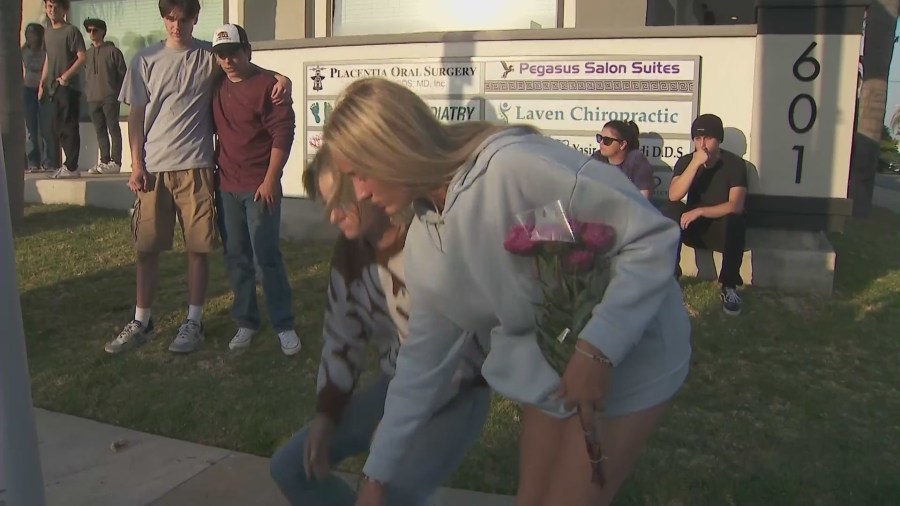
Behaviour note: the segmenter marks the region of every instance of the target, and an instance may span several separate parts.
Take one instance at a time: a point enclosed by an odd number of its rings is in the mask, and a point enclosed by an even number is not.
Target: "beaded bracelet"
[[[611,367],[613,367],[611,360],[601,353],[593,354],[581,349],[577,344],[574,349],[579,353],[605,365]]]

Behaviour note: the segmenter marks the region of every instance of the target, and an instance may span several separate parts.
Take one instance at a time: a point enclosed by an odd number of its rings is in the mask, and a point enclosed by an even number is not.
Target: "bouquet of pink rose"
[[[578,336],[591,317],[593,308],[600,302],[608,282],[609,260],[606,255],[614,243],[615,233],[611,227],[602,223],[584,223],[567,218],[559,201],[548,206],[519,216],[520,223],[511,227],[504,242],[505,249],[514,254],[533,258],[537,277],[541,284],[544,299],[538,304],[537,325],[539,335],[538,342],[547,361],[561,376],[572,354]]]
[[[511,227],[504,242],[505,249],[513,254],[533,258],[537,277],[541,284],[543,295],[537,314],[538,344],[547,362],[562,376],[569,360],[576,351],[575,346],[579,335],[591,317],[593,309],[601,300],[609,280],[609,259],[606,255],[614,244],[615,232],[613,228],[602,223],[585,223],[566,217],[561,202],[555,203],[519,216],[519,223]],[[585,433],[586,448],[592,467],[592,481],[602,486],[606,483],[601,464],[603,457],[597,432],[600,412],[583,413],[579,407],[579,418]]]

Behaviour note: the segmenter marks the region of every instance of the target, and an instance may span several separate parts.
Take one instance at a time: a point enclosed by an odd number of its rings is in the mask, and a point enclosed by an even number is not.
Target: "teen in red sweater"
[[[226,24],[214,33],[213,50],[225,75],[213,98],[213,115],[218,141],[216,153],[219,181],[217,194],[220,227],[228,273],[234,296],[231,315],[239,329],[228,346],[233,350],[246,348],[262,324],[256,298],[256,267],[261,271],[264,298],[272,328],[278,335],[282,351],[289,356],[300,351],[301,345],[294,328],[294,319],[291,307],[291,291],[280,251],[281,176],[294,138],[295,117],[290,103],[275,105],[270,97],[276,80],[250,63],[251,49],[245,30],[238,25]]]

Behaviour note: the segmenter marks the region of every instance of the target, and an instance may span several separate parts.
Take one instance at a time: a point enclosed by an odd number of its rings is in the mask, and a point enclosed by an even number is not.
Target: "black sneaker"
[[[730,316],[736,316],[741,314],[741,299],[737,293],[736,289],[733,287],[728,287],[722,286],[721,291],[721,295],[723,306],[723,311]]]

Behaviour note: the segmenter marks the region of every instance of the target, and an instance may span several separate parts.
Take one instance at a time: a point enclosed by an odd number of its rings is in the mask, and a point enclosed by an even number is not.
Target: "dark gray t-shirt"
[[[45,43],[47,58],[47,70],[46,79],[43,84],[47,89],[51,89],[50,84],[63,74],[72,64],[75,60],[78,52],[86,50],[84,39],[80,31],[74,25],[66,24],[58,28],[48,27],[45,32]],[[69,86],[76,90],[82,90],[82,84],[79,76],[75,76],[70,79]]]
[[[157,43],[143,49],[136,54],[128,67],[124,83],[118,100],[129,105],[145,107],[144,128],[145,137],[144,150],[145,169],[152,173],[214,167],[212,106],[213,84],[218,67],[211,49],[211,43],[195,39],[188,49],[175,49],[166,47],[163,43]]]

